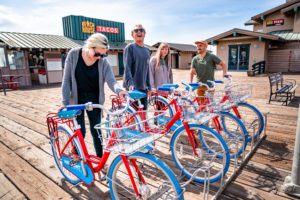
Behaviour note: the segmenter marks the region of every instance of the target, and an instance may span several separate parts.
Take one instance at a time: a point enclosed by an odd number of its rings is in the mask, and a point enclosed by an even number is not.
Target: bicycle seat
[[[128,92],[129,96],[133,99],[140,99],[146,97],[146,93],[142,92],[138,90],[133,90]]]
[[[158,87],[158,90],[163,91],[165,91],[170,92],[172,88],[173,87]]]
[[[199,83],[189,83],[189,86],[193,88],[192,89],[193,91],[199,88]],[[186,90],[189,90],[191,88],[187,87],[186,86]]]
[[[59,112],[57,113],[59,114],[57,114],[59,118],[66,119],[75,117],[81,114],[81,110],[63,110]]]

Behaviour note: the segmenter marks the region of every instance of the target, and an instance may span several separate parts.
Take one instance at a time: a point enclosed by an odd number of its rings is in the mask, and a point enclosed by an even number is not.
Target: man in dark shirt
[[[147,93],[147,88],[150,88],[149,74],[149,70],[150,50],[144,46],[144,40],[146,31],[144,27],[141,24],[135,25],[131,33],[132,36],[135,42],[128,44],[124,50],[124,64],[125,68],[124,79],[124,87],[128,90],[138,89],[143,92]],[[147,109],[147,97],[140,100],[143,105],[145,110]]]

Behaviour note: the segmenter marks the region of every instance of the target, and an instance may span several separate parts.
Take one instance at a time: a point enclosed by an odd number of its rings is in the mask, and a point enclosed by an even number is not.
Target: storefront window
[[[0,67],[6,67],[6,62],[4,48],[2,47],[0,47]]]
[[[12,50],[14,51],[8,51],[8,57],[9,65],[11,70],[22,69],[26,68],[25,67],[24,62],[24,52],[22,51],[18,51]]]

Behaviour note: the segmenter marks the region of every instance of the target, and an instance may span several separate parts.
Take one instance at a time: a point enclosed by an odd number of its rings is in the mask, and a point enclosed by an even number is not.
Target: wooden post
[[[2,71],[0,68],[0,77],[3,91],[5,96],[6,96],[6,87],[5,87],[2,75]]]

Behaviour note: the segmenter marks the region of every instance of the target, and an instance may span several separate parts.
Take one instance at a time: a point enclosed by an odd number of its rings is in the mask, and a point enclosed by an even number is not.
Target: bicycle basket
[[[66,124],[70,127],[73,127],[73,123],[72,119],[62,119],[57,116],[57,113],[49,113],[46,118],[48,119],[46,120],[49,134],[50,137],[54,136],[53,135],[57,130],[57,128],[58,124]]]
[[[214,112],[212,112],[215,108],[212,107],[212,104],[208,104],[198,105],[194,104],[190,101],[183,98],[184,99],[182,99],[178,101],[178,105],[182,111],[183,114],[182,115],[183,119],[189,122],[200,124],[204,124],[205,123],[215,116]]]
[[[145,152],[151,150],[154,146],[154,141],[162,137],[162,130],[154,124],[156,119],[161,116],[165,113],[161,111],[156,111],[156,114],[151,114],[147,111],[139,111],[132,114],[126,114],[126,118],[124,115],[111,117],[110,115],[110,119],[104,122],[99,124],[94,127],[97,131],[102,143],[102,146],[105,151],[109,151],[118,154],[122,153],[127,155],[139,151]],[[139,116],[139,119],[128,123],[128,117],[137,119]],[[141,119],[141,116],[144,116],[144,120]]]
[[[234,102],[237,103],[243,101],[244,101],[249,98],[250,98],[252,94],[252,90],[253,86],[248,84],[240,84],[238,85],[233,85],[229,87],[225,88],[226,95],[228,96],[230,102]]]

